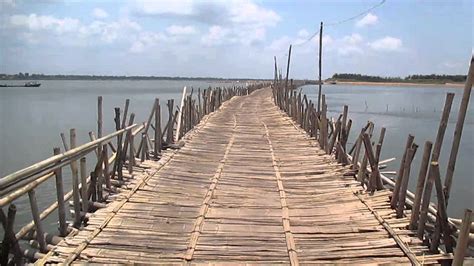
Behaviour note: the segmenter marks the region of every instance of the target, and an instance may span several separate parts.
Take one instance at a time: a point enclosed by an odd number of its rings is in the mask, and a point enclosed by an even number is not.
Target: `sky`
[[[318,32],[321,20],[325,25],[323,32],[323,77],[327,78],[336,73],[356,73],[386,76],[404,76],[412,74],[466,74],[468,65],[473,52],[473,2],[469,0],[436,1],[421,1],[387,0],[380,6],[353,19],[353,17],[379,4],[382,0],[348,1],[276,0],[271,1],[255,0],[159,0],[155,1],[145,0],[99,1],[61,0],[0,0],[0,73],[19,73],[122,75],[141,75],[242,78],[273,78],[274,56],[285,73],[289,45],[293,44],[289,76],[295,78],[315,79],[317,75],[319,35],[309,38]]]

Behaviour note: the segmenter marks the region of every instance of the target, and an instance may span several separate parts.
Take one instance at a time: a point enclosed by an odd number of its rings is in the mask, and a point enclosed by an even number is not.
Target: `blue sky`
[[[16,73],[21,72],[55,74],[151,75],[166,76],[197,76],[271,78],[273,74],[273,56],[277,56],[280,66],[285,68],[288,45],[293,44],[291,76],[297,78],[315,78],[317,71],[318,36],[310,41],[305,42],[319,27],[320,20],[327,24],[323,34],[323,76],[328,77],[335,73],[349,72],[387,76],[404,76],[417,73],[425,74],[432,73],[465,74],[473,49],[473,1],[412,1],[388,0],[381,6],[351,21],[331,26],[330,24],[356,15],[380,2],[380,0],[354,1],[312,1],[308,0],[278,1],[245,0],[211,1],[188,0],[70,1],[42,1],[0,0],[0,73]]]

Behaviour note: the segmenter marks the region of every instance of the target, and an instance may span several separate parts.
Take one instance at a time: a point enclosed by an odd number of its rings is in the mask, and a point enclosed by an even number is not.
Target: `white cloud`
[[[99,19],[103,19],[108,17],[109,15],[105,10],[98,8],[94,8],[92,12],[92,14],[95,18]]]
[[[202,43],[209,46],[221,44],[228,35],[230,31],[229,30],[217,25],[215,25],[210,27],[208,33],[201,38]]]
[[[363,39],[361,35],[356,33],[354,33],[351,35],[343,37],[344,42],[348,43],[349,44],[353,45],[361,43]]]
[[[76,19],[69,18],[65,18],[59,19],[52,16],[44,16],[33,14],[27,15],[12,15],[10,18],[10,25],[14,27],[22,27],[27,28],[31,31],[48,30],[52,30],[59,34],[74,31],[78,29],[80,25],[80,21]]]
[[[386,36],[386,37],[379,39],[376,40],[368,43],[369,47],[377,51],[397,51],[401,49],[402,45],[402,41],[399,39],[394,37]]]
[[[161,42],[167,40],[167,39],[163,34],[151,32],[143,32],[138,35],[138,36],[132,43],[132,44],[129,50],[132,53],[141,53],[155,46]]]
[[[186,35],[193,34],[197,33],[197,31],[194,27],[189,25],[187,26],[172,25],[167,28],[166,27],[166,32],[171,35]]]
[[[129,8],[133,14],[140,15],[154,15],[171,17],[178,20],[190,20],[210,25],[209,32],[200,39],[206,45],[215,45],[225,43],[240,43],[244,45],[252,45],[264,40],[268,27],[273,27],[281,20],[280,16],[274,11],[254,2],[253,0],[204,1],[196,0],[174,1],[167,0],[161,1],[134,0]],[[225,35],[225,39],[221,38]]]
[[[193,6],[194,2],[191,0],[182,0],[178,1],[172,0],[161,0],[157,1],[143,0],[135,0],[132,4],[132,8],[134,12],[141,13],[151,15],[174,14],[172,15],[191,15],[193,12]]]
[[[275,26],[281,19],[279,15],[275,11],[271,10],[261,7],[249,0],[233,0],[228,3],[229,12],[231,17],[230,20],[235,23],[240,24],[249,24],[257,26]]]
[[[378,22],[378,18],[377,16],[372,14],[373,13],[369,13],[361,19],[356,22],[356,26],[359,27],[363,27],[376,24]]]
[[[298,31],[297,36],[300,38],[308,38],[310,34],[306,29],[302,29]]]

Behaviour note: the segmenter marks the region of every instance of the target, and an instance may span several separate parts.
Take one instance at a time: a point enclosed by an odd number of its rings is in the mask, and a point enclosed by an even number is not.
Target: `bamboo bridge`
[[[388,179],[380,170],[390,160],[379,160],[386,129],[382,128],[378,140],[373,136],[374,125],[370,122],[359,132],[351,148],[348,140],[352,123],[346,105],[338,119],[327,118],[327,106],[324,95],[315,103],[277,78],[271,85],[262,83],[242,88],[218,88],[189,93],[184,89],[182,100],[175,111],[172,99],[167,103],[168,119],[163,123],[160,102],[157,98],[145,123],[134,123],[135,114],[129,114],[129,100],[123,110],[115,109],[116,131],[104,137],[102,130],[102,97],[98,99],[98,134],[90,133],[91,141],[80,146],[76,144],[75,130],[71,129],[69,142],[62,133],[64,152],[56,147],[52,157],[0,179],[0,216],[4,231],[1,264],[99,263],[220,264],[367,264],[391,263],[419,265],[441,263],[459,265],[470,260],[474,228],[470,209],[466,210],[464,220],[448,219],[446,211],[450,182],[441,183],[439,165],[437,161],[452,104],[453,95],[448,93],[435,144],[427,141],[424,146],[422,165],[415,193],[408,191],[411,163],[418,147],[413,136],[408,136],[397,180]],[[16,206],[11,202],[28,194],[33,220],[19,230],[15,230]],[[55,179],[57,199],[52,205],[40,208],[34,190],[48,179]],[[465,110],[472,86],[473,70],[471,66],[460,108],[460,116]],[[58,233],[47,232],[42,221],[53,213],[58,216]],[[95,153],[94,169],[87,169],[86,155]],[[72,178],[72,189],[65,193],[64,178]],[[433,188],[437,196],[437,203],[430,203]],[[73,221],[65,220],[69,204]],[[463,117],[456,129],[462,133]],[[64,174],[62,168],[70,168],[71,175]]]

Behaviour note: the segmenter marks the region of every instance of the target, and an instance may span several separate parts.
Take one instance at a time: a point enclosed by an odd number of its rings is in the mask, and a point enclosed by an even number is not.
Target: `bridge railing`
[[[462,261],[469,247],[474,247],[474,225],[471,210],[467,209],[463,220],[449,218],[447,214],[447,206],[457,152],[462,132],[463,125],[474,77],[474,62],[471,58],[471,63],[460,106],[451,155],[448,164],[448,173],[444,186],[442,185],[438,160],[453,100],[454,93],[447,93],[445,104],[434,147],[432,141],[426,141],[424,145],[422,160],[415,193],[409,192],[408,187],[411,165],[418,147],[414,140],[414,136],[409,135],[405,147],[400,166],[399,171],[391,174],[397,174],[398,178],[393,180],[384,175],[381,171],[386,163],[396,158],[381,161],[380,156],[386,130],[382,126],[378,139],[374,139],[374,123],[369,121],[365,127],[358,131],[355,143],[349,150],[347,146],[352,120],[348,118],[348,108],[346,104],[338,118],[328,118],[326,98],[323,93],[316,104],[306,95],[297,89],[291,81],[289,85],[281,77],[275,79],[272,85],[274,103],[305,131],[317,140],[320,146],[326,153],[335,157],[339,163],[350,166],[353,170],[355,178],[370,192],[387,188],[392,190],[390,202],[391,207],[396,210],[397,218],[405,217],[410,220],[408,228],[416,233],[419,238],[429,244],[431,253],[441,251],[454,256],[454,264]],[[431,197],[434,186],[437,202],[432,204]]]
[[[235,96],[246,95],[268,84],[257,83],[239,87],[198,89],[195,94],[193,88],[189,94],[185,92],[180,106],[175,107],[173,99],[167,101],[168,117],[162,120],[160,101],[156,97],[147,120],[142,123],[135,123],[135,113],[128,114],[130,102],[127,98],[123,112],[120,107],[115,108],[115,132],[102,136],[102,97],[98,96],[97,129],[97,139],[94,132],[89,132],[90,142],[77,146],[76,141],[76,130],[71,128],[68,141],[64,133],[60,133],[64,151],[55,146],[53,156],[10,174],[0,179],[0,218],[4,231],[1,249],[1,265],[12,263],[21,264],[40,259],[67,235],[81,229],[86,225],[91,213],[106,206],[108,198],[120,191],[120,187],[134,177],[134,167],[147,159],[160,160],[163,149],[176,149],[183,145],[179,140],[207,115],[219,109],[224,102]],[[32,220],[18,230],[15,230],[16,206],[13,202],[28,193],[29,203]],[[54,177],[56,201],[46,206],[40,206],[36,193],[40,185],[48,183]],[[43,221],[57,211],[58,232],[48,232]],[[67,221],[67,206],[71,205],[72,222]],[[87,159],[91,164],[91,157],[94,168],[87,174]],[[65,175],[64,167],[70,168],[70,175]],[[71,184],[72,188],[66,188],[66,184]],[[7,214],[2,210],[8,206]],[[72,202],[67,203],[72,197]]]

